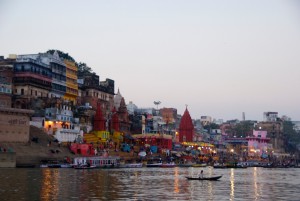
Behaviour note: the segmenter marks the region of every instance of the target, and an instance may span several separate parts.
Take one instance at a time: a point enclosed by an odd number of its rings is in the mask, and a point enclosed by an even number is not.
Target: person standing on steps
[[[203,170],[201,170],[199,177],[199,178],[203,179]]]

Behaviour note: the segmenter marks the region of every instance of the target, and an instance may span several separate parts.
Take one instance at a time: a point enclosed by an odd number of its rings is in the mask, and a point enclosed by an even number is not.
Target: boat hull
[[[198,177],[185,177],[189,180],[217,180],[221,178],[223,176],[216,176],[214,177],[202,177],[204,178]]]
[[[141,163],[135,163],[131,164],[122,164],[121,163],[120,168],[142,168],[143,166],[143,164]]]
[[[162,163],[155,163],[151,164],[147,164],[146,167],[161,167],[162,165]]]

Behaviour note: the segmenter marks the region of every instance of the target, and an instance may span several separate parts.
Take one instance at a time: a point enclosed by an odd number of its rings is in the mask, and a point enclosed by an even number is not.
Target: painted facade
[[[73,117],[73,113],[70,106],[64,105],[63,105],[58,108],[46,108],[44,126],[44,128],[48,134],[54,135],[55,138],[60,142],[74,142],[78,137],[83,138],[83,133],[80,129],[79,124],[79,119],[74,119]]]
[[[12,88],[13,70],[13,66],[14,60],[10,60],[2,58],[0,58],[0,107],[3,107],[10,108],[12,104],[11,100],[12,96]]]
[[[28,55],[18,55],[15,62],[14,67],[14,85],[13,94],[15,98],[13,105],[16,108],[20,108],[25,109],[29,108],[29,103],[32,98],[45,98],[50,97],[49,94],[51,90],[51,84],[52,80],[51,69],[47,63],[44,58],[46,56],[43,54],[30,54]]]
[[[270,138],[267,138],[267,131],[261,130],[253,130],[253,136],[245,138],[248,140],[248,155],[250,156],[254,156],[256,155],[261,156],[262,154],[266,154],[266,155],[271,151],[271,147],[269,143],[270,142]]]
[[[29,121],[30,123],[30,117],[33,113],[33,111],[31,110],[18,109],[12,108],[8,108],[0,107],[0,142],[19,142],[28,143],[30,135],[29,134],[30,126]]]
[[[75,66],[75,62],[71,61],[65,59],[64,62],[66,66],[66,92],[63,99],[73,102],[74,106],[76,103],[76,102],[78,95],[78,90],[77,75],[78,69],[76,65]]]
[[[60,58],[57,51],[55,51],[53,55],[49,54],[48,53],[48,57],[50,57],[50,65],[52,72],[52,82],[51,97],[55,97],[59,98],[64,97],[64,96],[66,93],[66,66],[63,59]]]

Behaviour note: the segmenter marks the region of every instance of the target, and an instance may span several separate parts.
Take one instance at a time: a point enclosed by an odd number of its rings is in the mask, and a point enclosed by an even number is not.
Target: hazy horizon
[[[264,111],[278,112],[280,117],[285,114],[295,120],[300,120],[300,95],[297,89],[300,84],[300,36],[300,3],[296,1],[240,1],[236,0],[222,1],[181,1],[177,0],[153,1],[119,1],[48,1],[42,2],[34,0],[22,1],[0,0],[0,54],[6,57],[10,54],[33,54],[55,49],[68,53],[78,62],[84,62],[96,72],[102,82],[107,78],[115,80],[115,94],[119,89],[127,104],[131,101],[139,107],[156,107],[152,102],[161,101],[160,107],[173,107],[182,115],[187,105],[193,119],[199,119],[202,115],[224,120],[241,119],[243,111],[247,120],[262,120]]]

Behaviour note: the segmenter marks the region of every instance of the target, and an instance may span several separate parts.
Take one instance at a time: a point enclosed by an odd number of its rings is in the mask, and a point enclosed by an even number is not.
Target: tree
[[[87,66],[87,64],[82,62],[77,63],[76,64],[78,67],[78,71],[81,72],[87,72],[92,73],[92,71],[91,67]]]
[[[245,137],[249,135],[251,135],[252,131],[254,127],[253,123],[248,121],[243,121],[235,125],[234,130],[235,135],[238,137]]]
[[[60,58],[66,59],[71,61],[74,62],[75,62],[75,59],[67,53],[64,52],[59,50],[56,50],[50,49],[52,50],[48,50],[47,53],[49,53],[53,55],[55,51],[57,51],[58,54]]]
[[[203,127],[203,128],[209,131],[211,131],[213,129],[219,129],[220,127],[218,124],[212,123],[204,126]]]
[[[288,152],[293,152],[298,148],[296,148],[299,143],[300,145],[300,134],[296,132],[296,130],[294,128],[294,124],[290,121],[284,121],[283,124],[283,132],[285,140],[285,144]]]

